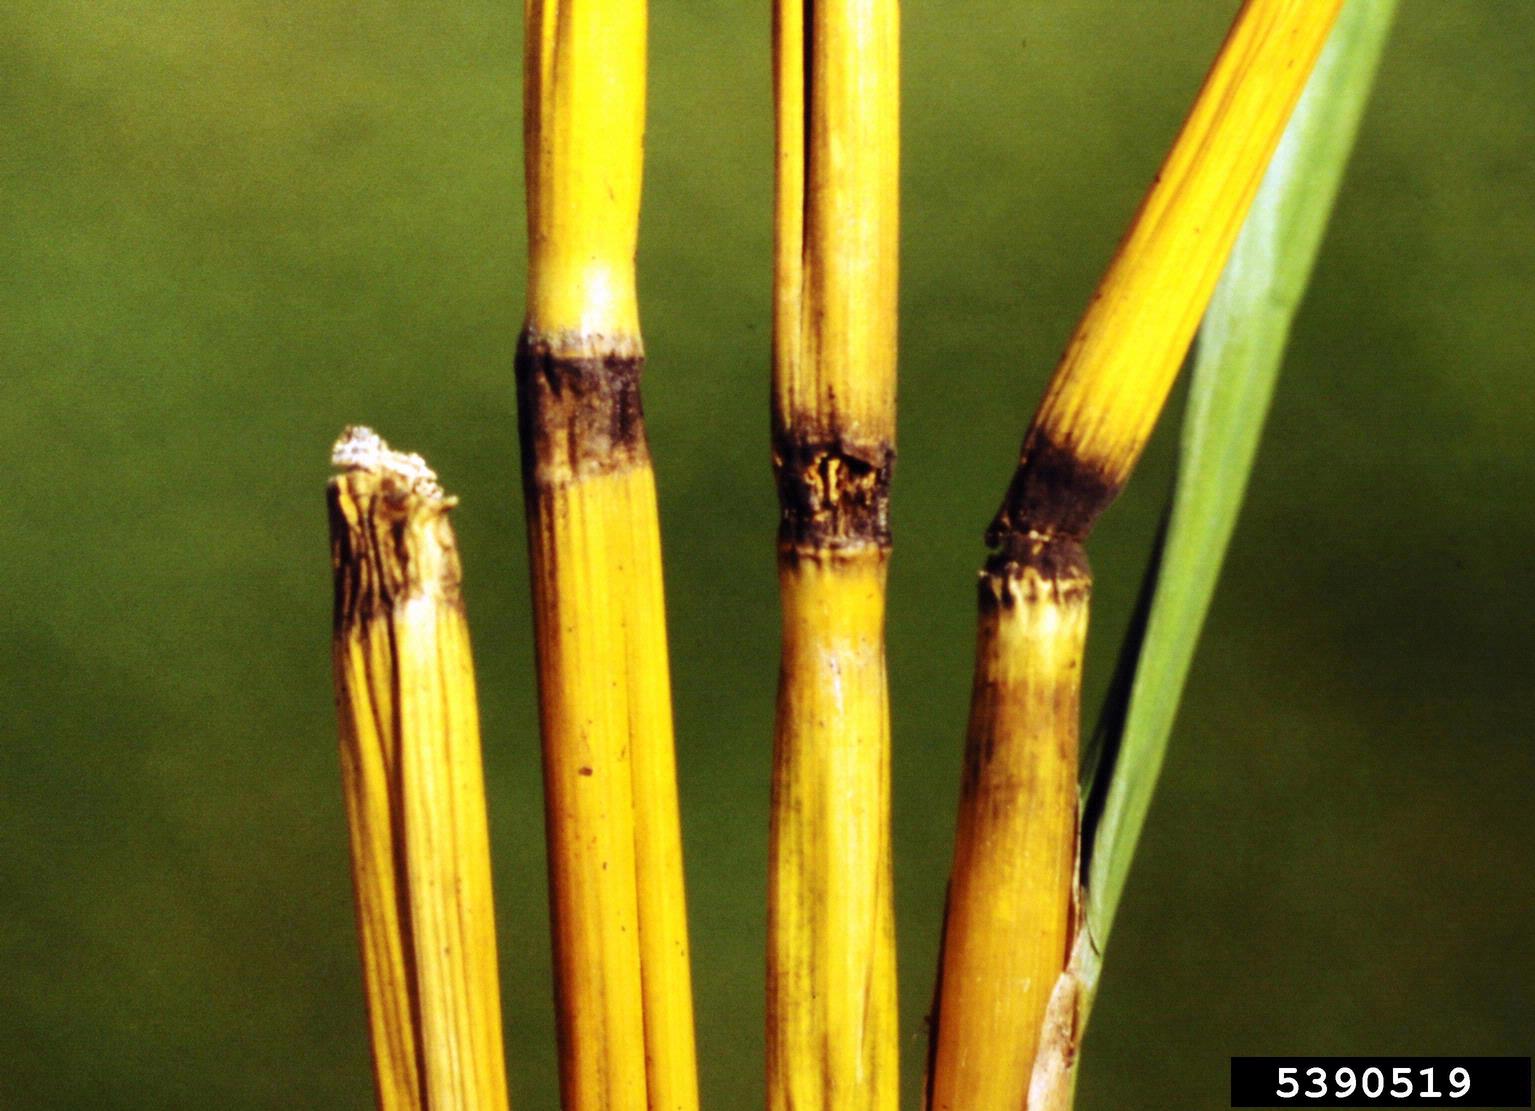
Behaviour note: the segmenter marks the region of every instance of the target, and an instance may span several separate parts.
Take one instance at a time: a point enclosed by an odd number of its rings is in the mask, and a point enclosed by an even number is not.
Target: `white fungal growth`
[[[333,448],[331,460],[333,466],[346,471],[364,471],[389,478],[422,499],[439,502],[447,500],[434,472],[420,455],[395,451],[372,429],[360,425],[346,427]]]

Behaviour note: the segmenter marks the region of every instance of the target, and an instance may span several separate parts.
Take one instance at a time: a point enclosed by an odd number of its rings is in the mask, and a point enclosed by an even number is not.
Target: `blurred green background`
[[[432,461],[456,493],[484,715],[513,1104],[556,1105],[537,738],[511,375],[523,267],[517,5],[278,0],[10,0],[0,7],[0,831],[0,1105],[9,1108],[369,1108],[372,1104],[329,692],[329,578],[322,496],[328,447],[344,422],[363,421]],[[1113,945],[1085,1059],[1083,1107],[1225,1107],[1226,1056],[1237,1053],[1530,1053],[1535,1029],[1535,846],[1530,838],[1535,440],[1528,320],[1535,279],[1535,6],[1524,0],[1406,0],[1286,368],[1268,435]],[[1049,369],[1215,52],[1235,3],[992,1],[906,5],[902,407],[890,637],[895,729],[895,828],[907,1103],[919,1079],[968,692],[979,543]],[[766,410],[771,148],[767,3],[656,0],[641,286],[651,366],[646,388],[665,533],[704,1093],[711,1108],[760,1103],[765,844],[777,619]],[[1099,577],[1087,705],[1102,692],[1170,476],[1171,419],[1091,548]]]

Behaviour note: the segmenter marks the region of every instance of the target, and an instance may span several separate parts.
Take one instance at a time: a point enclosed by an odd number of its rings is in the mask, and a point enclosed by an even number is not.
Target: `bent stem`
[[[562,1097],[566,1111],[690,1111],[697,1107],[696,1064],[658,519],[653,475],[640,404],[639,379],[643,358],[634,283],[642,162],[646,12],[641,0],[530,0],[526,7],[525,148],[530,250],[527,313],[517,359],[519,421],[538,660]]]
[[[777,0],[774,27],[777,124],[773,413],[773,455],[781,508],[778,559],[783,618],[770,840],[767,1039],[769,1106],[780,1111],[895,1111],[898,1095],[897,1001],[890,849],[890,734],[884,639],[889,482],[894,457],[898,166],[898,18],[895,0]]]
[[[976,678],[930,1056],[929,1106],[944,1111],[1011,1111],[1069,1106],[1081,994],[1066,972],[1077,933],[1078,747],[1081,619],[1085,620],[1089,578],[1082,545],[1096,520],[1126,482],[1153,427],[1275,146],[1334,20],[1342,0],[1248,0],[1241,9],[1170,153],[1075,332],[1024,441],[1019,467],[986,539],[994,551],[983,570]]]
[[[457,549],[446,513],[453,507],[420,457],[393,452],[371,431],[354,427],[337,443],[333,462],[343,470],[328,486],[335,590],[334,663],[344,790],[350,831],[352,869],[378,1100],[384,1111],[496,1111],[507,1107],[488,839],[476,696]]]

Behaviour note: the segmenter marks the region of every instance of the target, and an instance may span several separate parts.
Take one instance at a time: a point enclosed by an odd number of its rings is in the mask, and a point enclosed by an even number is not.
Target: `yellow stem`
[[[930,1076],[930,1107],[947,1111],[1024,1110],[1048,999],[1065,965],[1074,924],[1079,697],[1082,653],[1087,621],[1089,580],[1083,567],[1012,567],[988,571],[982,578],[976,671],[955,843]]]
[[[639,328],[633,263],[638,230],[643,154],[647,12],[644,0],[525,0],[524,140],[529,239],[527,330],[542,337],[638,339]]]
[[[898,15],[895,0],[778,1],[775,5],[775,78],[777,101],[777,190],[775,219],[774,460],[782,510],[779,550],[783,627],[773,786],[768,949],[768,1105],[778,1111],[894,1111],[898,1095],[898,1036],[889,828],[889,722],[884,650],[884,595],[889,550],[888,499],[894,452],[898,188]]]
[[[639,379],[643,358],[633,278],[642,168],[646,11],[639,0],[528,0],[526,9],[525,148],[530,242],[527,316],[518,358],[519,417],[532,574],[544,758],[562,1093],[565,1111],[694,1111],[698,1103],[691,989],[658,524],[653,473],[640,408]]]
[[[874,547],[858,553],[784,560],[780,569],[783,610],[783,649],[773,787],[773,821],[771,847],[768,1058],[772,1109],[895,1109],[898,1093],[897,999],[890,854],[889,727],[883,640],[886,555]]]
[[[452,507],[419,457],[396,454],[366,429],[351,429],[337,446],[336,463],[344,468],[329,489],[336,596],[334,653],[344,790],[351,834],[352,865],[379,1106],[387,1111],[496,1111],[507,1107],[488,840],[475,686],[456,547],[446,512]]]
[[[1025,439],[1020,464],[986,539],[995,550],[983,573],[976,672],[930,1061],[928,1105],[936,1111],[1035,1111],[1068,1106],[1075,1008],[1069,996],[1051,1004],[1065,973],[1075,930],[1077,840],[1077,704],[1090,575],[1081,546],[1097,517],[1122,488],[1145,445],[1278,140],[1341,6],[1341,0],[1248,0],[1241,9],[1178,137],[1072,338]],[[1047,1013],[1062,1032],[1041,1043]]]
[[[1342,0],[1248,0],[1240,10],[1181,130],[1072,337],[1026,437],[1021,466],[997,527],[1016,532],[1046,524],[1081,538],[1127,478],[1153,428],[1277,143],[1341,6]],[[1070,486],[1057,499],[1051,490]],[[1070,508],[1050,503],[1070,499]]]

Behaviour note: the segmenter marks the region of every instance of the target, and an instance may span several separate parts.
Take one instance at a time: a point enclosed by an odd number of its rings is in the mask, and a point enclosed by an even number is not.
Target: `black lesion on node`
[[[1012,538],[1032,534],[1084,541],[1099,515],[1118,494],[1122,484],[1093,463],[1081,459],[1070,444],[1058,444],[1046,434],[1035,429],[1025,444],[1020,465],[1011,483],[1002,506],[986,534],[987,545],[994,548],[1007,546]]]
[[[1039,579],[1056,585],[1063,597],[1078,583],[1084,590],[1092,577],[1083,545],[1099,515],[1118,494],[1121,484],[1092,463],[1083,460],[1067,445],[1058,443],[1036,429],[1026,442],[1021,462],[999,511],[986,532],[986,544],[992,549],[981,580],[981,607],[1005,608],[1014,603],[1015,588],[1004,584],[1029,569],[1037,573]]]
[[[1071,536],[1029,533],[1008,535],[988,557],[980,581],[980,602],[984,608],[1009,608],[1019,600],[1020,588],[1016,581],[1025,570],[1034,572],[1038,582],[1050,585],[1058,600],[1064,600],[1076,590],[1085,590],[1091,580],[1090,565],[1082,542]]]
[[[519,428],[525,481],[536,484],[590,474],[617,471],[648,458],[640,393],[643,355],[618,353],[574,356],[552,352],[546,344],[525,335],[520,341],[516,359]]]
[[[785,432],[775,436],[774,464],[781,509],[779,542],[795,549],[826,550],[871,545],[888,548],[891,540],[889,517],[890,482],[896,453],[887,441],[857,443],[844,437],[808,436]]]

